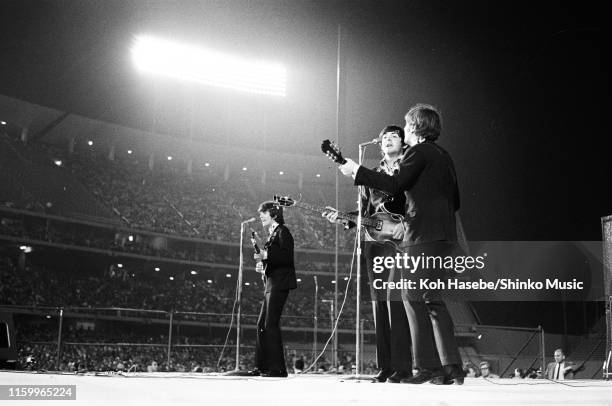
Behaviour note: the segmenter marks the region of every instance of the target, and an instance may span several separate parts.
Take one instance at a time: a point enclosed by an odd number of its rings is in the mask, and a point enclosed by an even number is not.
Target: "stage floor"
[[[348,376],[334,375],[291,375],[287,379],[228,377],[212,374],[190,373],[140,373],[110,376],[47,374],[19,372],[0,372],[0,385],[76,385],[76,401],[63,401],[71,405],[145,404],[150,406],[159,405],[226,405],[235,406],[271,405],[275,406],[312,405],[419,405],[523,405],[527,404],[542,405],[580,404],[585,405],[612,405],[612,381],[592,380],[574,380],[561,383],[539,380],[521,380],[505,379],[490,381],[469,377],[463,386],[452,385],[448,386],[395,384],[375,384],[368,381],[350,380]],[[9,401],[1,400],[2,404],[25,404],[18,401]]]

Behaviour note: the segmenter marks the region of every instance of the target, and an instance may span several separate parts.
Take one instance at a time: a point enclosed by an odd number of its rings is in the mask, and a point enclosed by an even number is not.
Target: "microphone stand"
[[[243,240],[245,225],[246,224],[256,220],[253,218],[240,222],[240,240],[239,263],[237,286],[237,305],[236,328],[236,352],[235,367],[234,371],[227,372],[223,375],[235,376],[248,375],[248,373],[244,371],[240,371],[240,356],[241,334],[241,308],[242,296],[243,274],[243,264],[244,260],[243,249]]]
[[[246,222],[242,221],[240,227],[240,242],[239,265],[238,277],[237,298],[238,305],[237,312],[236,335],[236,358],[235,371],[239,371],[240,360],[240,346],[241,324],[241,311],[242,291],[243,269],[243,240],[244,230]]]
[[[360,340],[361,334],[360,311],[361,291],[361,266],[362,244],[362,230],[363,208],[362,196],[363,186],[359,184],[358,189],[358,198],[357,200],[358,206],[356,238],[357,239],[356,290],[356,311],[355,334],[355,366],[356,364],[355,375],[348,379],[361,380],[369,380],[370,377],[361,375],[361,344]],[[358,165],[362,165],[364,153],[367,145],[375,144],[376,140],[360,144],[359,145]]]

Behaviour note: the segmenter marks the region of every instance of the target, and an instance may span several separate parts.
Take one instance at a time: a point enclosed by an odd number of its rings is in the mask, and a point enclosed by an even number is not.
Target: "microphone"
[[[251,223],[252,222],[256,221],[256,218],[254,217],[252,217],[248,219],[241,222],[241,224]]]
[[[380,139],[378,138],[376,138],[372,140],[371,141],[359,144],[359,146],[363,146],[372,145],[380,143]]]

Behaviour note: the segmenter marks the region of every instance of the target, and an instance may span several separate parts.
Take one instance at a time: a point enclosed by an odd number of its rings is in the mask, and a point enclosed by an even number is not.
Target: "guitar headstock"
[[[345,158],[343,158],[338,146],[333,143],[332,141],[328,140],[324,140],[321,145],[321,149],[323,153],[324,153],[331,159],[335,162],[342,165],[347,162]]]
[[[274,203],[280,206],[285,207],[290,207],[295,205],[295,200],[288,196],[286,196],[274,195]]]

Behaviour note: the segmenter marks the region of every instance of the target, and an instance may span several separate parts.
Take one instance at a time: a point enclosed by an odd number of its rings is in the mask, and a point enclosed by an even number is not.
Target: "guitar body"
[[[397,249],[402,241],[402,239],[393,239],[393,231],[396,225],[403,222],[403,216],[385,211],[375,213],[375,214],[367,218],[375,221],[375,225],[363,226],[366,241],[389,242],[393,244]]]

